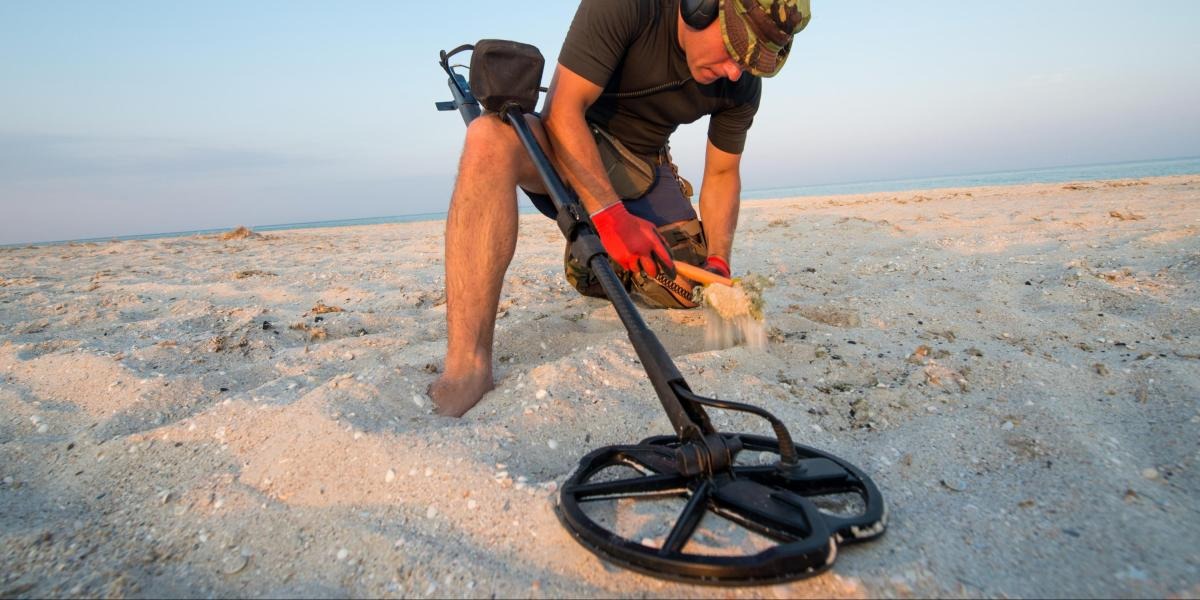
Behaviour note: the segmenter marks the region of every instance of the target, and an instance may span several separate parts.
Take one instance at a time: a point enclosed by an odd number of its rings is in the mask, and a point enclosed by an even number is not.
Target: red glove
[[[675,277],[675,268],[665,241],[650,222],[632,215],[625,208],[622,202],[618,201],[590,216],[605,248],[612,259],[626,269],[634,273],[643,271],[651,277],[657,276],[660,268],[670,277]]]
[[[719,256],[712,255],[714,256],[708,256],[702,268],[708,271],[726,278],[731,278],[731,272],[730,267],[727,261]]]

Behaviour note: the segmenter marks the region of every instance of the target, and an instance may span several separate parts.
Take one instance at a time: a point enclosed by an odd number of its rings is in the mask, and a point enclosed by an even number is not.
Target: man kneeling
[[[761,97],[761,78],[776,75],[789,54],[793,35],[803,29],[811,17],[808,0],[582,0],[568,33],[540,116],[526,116],[535,136],[589,214],[623,284],[642,305],[658,308],[691,308],[691,282],[675,273],[674,260],[682,260],[727,277],[740,202],[740,158]],[[470,123],[446,224],[446,276],[448,343],[443,373],[429,388],[438,414],[462,416],[493,387],[492,358],[495,318],[504,275],[514,253],[517,234],[517,187],[521,187],[541,212],[553,218],[556,213],[533,164],[513,130],[494,114],[485,114]],[[668,139],[678,126],[710,116],[698,218],[690,202],[691,186],[677,174],[668,150]],[[565,260],[566,276],[581,294],[604,296],[589,269],[569,254]]]

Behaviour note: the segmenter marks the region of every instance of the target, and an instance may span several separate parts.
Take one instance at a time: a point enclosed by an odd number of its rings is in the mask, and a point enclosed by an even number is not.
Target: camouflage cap
[[[774,76],[782,67],[790,51],[793,35],[805,28],[811,18],[810,0],[720,0],[719,16],[725,45],[732,59],[753,75],[768,77]]]

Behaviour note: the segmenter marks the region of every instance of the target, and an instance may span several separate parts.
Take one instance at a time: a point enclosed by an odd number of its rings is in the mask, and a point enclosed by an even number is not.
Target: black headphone
[[[718,17],[719,11],[719,0],[681,0],[680,7],[681,15],[685,23],[692,28],[700,30],[707,28]]]

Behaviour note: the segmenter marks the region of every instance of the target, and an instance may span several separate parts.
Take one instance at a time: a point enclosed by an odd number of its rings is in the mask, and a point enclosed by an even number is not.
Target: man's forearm
[[[576,111],[569,108],[558,107],[553,111],[546,114],[543,122],[554,151],[554,161],[559,171],[578,195],[584,207],[591,214],[619,200],[604,169],[597,147],[581,110]]]
[[[740,173],[734,171],[706,176],[702,186],[700,201],[700,213],[706,236],[709,255],[719,256],[730,262],[734,236],[737,225],[740,203]]]

